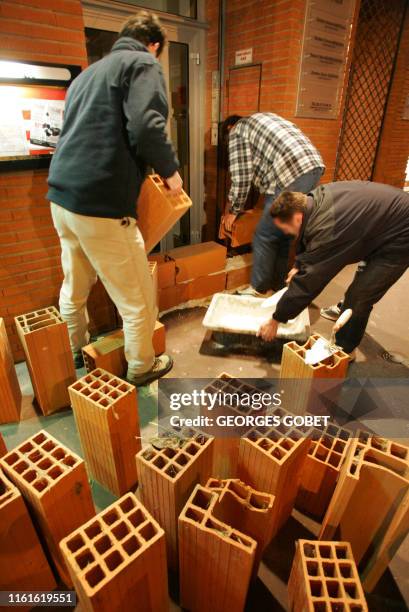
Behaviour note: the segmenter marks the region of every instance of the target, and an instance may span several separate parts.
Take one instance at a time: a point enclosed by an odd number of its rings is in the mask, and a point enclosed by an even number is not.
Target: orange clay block
[[[115,495],[121,496],[137,483],[137,474],[134,457],[141,447],[136,388],[102,369],[95,369],[69,387],[69,393],[85,459],[90,475]]]
[[[128,493],[61,541],[60,546],[83,610],[89,612],[121,612],[125,610],[136,610],[146,612],[164,612],[168,610],[166,551],[164,531],[132,493]]]
[[[234,221],[231,233],[226,232],[223,223],[220,225],[219,236],[220,239],[231,239],[231,247],[237,247],[246,244],[252,243],[254,233],[263,213],[262,209],[252,209],[247,211],[242,214]]]
[[[273,537],[290,516],[293,508],[298,491],[301,475],[311,442],[308,433],[297,427],[287,427],[282,424],[275,428],[265,429],[262,433],[255,428],[249,432],[240,440],[237,477],[260,491],[267,492],[275,496],[274,512],[275,516],[275,522],[273,532]],[[282,417],[291,414],[281,408],[272,408],[268,413]]]
[[[228,610],[243,611],[255,559],[257,542],[242,532],[215,518],[213,512],[218,500],[218,494],[197,484],[179,517],[180,601],[182,608],[194,612],[224,612]]]
[[[148,263],[152,280],[153,284],[154,292],[155,303],[157,307],[158,305],[158,293],[159,289],[158,280],[158,266],[157,262],[153,261],[149,261]]]
[[[5,327],[4,320],[0,317],[0,423],[6,423],[20,420],[21,401],[22,396],[18,381],[13,358]]]
[[[305,363],[306,351],[312,347],[321,336],[317,334],[313,334],[304,345],[300,345],[295,342],[286,343],[283,348],[280,375],[280,379],[289,379],[287,383],[283,382],[287,406],[291,406],[291,412],[298,415],[302,415],[309,411],[313,411],[317,404],[317,398],[325,389],[326,396],[330,397],[335,402],[339,391],[338,386],[331,382],[321,382],[321,379],[343,379],[346,375],[349,363],[349,356],[340,349],[330,357],[315,365],[309,365]]]
[[[341,538],[350,541],[355,560],[360,565],[362,581],[365,591],[371,592],[409,531],[409,447],[363,432],[359,432],[358,437],[352,440],[333,495],[323,522],[319,539]]]
[[[192,201],[183,190],[179,195],[171,196],[162,179],[157,175],[149,175],[143,183],[137,204],[138,224],[145,242],[145,249],[148,254],[171,229],[192,205]]]
[[[194,486],[198,483],[206,483],[211,474],[213,456],[213,439],[201,434],[197,434],[193,438],[187,439],[182,448],[176,449],[168,447],[160,450],[150,447],[143,450],[136,456],[138,474],[139,488],[142,502],[165,530],[166,538],[168,563],[173,569],[177,569],[178,559],[178,548],[177,525],[178,517],[188,498]]]
[[[85,366],[87,371],[89,372],[97,368],[102,368],[115,375],[122,377],[126,375],[127,365],[124,352],[124,337],[123,330],[121,329],[103,337],[88,345],[82,348]],[[166,351],[166,343],[165,326],[160,322],[156,320],[153,338],[153,344],[156,357]]]
[[[158,266],[158,288],[161,289],[169,287],[174,286],[176,282],[176,266],[174,261],[166,254],[151,254],[148,258],[150,262],[156,262]]]
[[[240,437],[230,435],[226,436],[225,428],[220,427],[219,435],[215,434],[213,457],[213,466],[212,475],[218,478],[232,478],[237,476]],[[235,378],[224,372],[205,387],[204,392],[214,394],[218,393],[225,394],[240,394],[245,393],[249,395],[255,392],[259,393],[261,391],[253,386],[248,385],[245,381]],[[253,412],[251,407],[234,407],[230,405],[223,405],[223,414],[228,415],[239,415],[250,414]]]
[[[250,283],[253,256],[250,252],[250,254],[239,255],[228,259],[226,265],[226,271],[227,275],[226,282],[226,289],[231,290]]]
[[[73,356],[70,347],[67,328],[67,324],[63,321],[57,309],[52,306],[20,316],[15,318],[16,328],[26,356],[27,363],[36,399],[44,416],[52,413],[61,408],[69,405],[69,397],[67,388],[76,378]]]
[[[167,254],[171,259],[175,261],[176,269],[176,283],[180,283],[219,272],[225,270],[227,247],[211,241],[187,246],[178,247],[167,252]]]
[[[19,490],[27,503],[52,558],[62,579],[68,587],[72,584],[59,548],[59,541],[95,514],[84,461],[43,429],[0,459],[0,465],[6,474]]]
[[[352,612],[367,612],[368,608],[349,542],[329,542],[298,540],[296,544],[296,551],[288,584],[289,608],[295,612],[331,612],[335,611]]]
[[[274,496],[256,490],[237,479],[227,479],[221,480],[210,478],[205,487],[219,494],[218,500],[213,509],[212,515],[217,519],[246,534],[257,542],[257,546],[253,570],[253,576],[257,575],[259,565],[265,548],[271,542],[274,526]]]
[[[18,590],[52,590],[56,585],[51,569],[48,564],[45,555],[31,521],[27,508],[19,491],[4,475],[0,473],[0,589],[9,591]]]
[[[0,458],[6,454],[7,454],[7,448],[4,440],[1,433],[0,434]]]
[[[335,488],[341,468],[346,456],[351,436],[351,431],[329,424],[323,431],[314,429],[311,434],[312,438],[311,445],[301,473],[301,481],[295,505],[297,509],[316,518],[321,521],[327,509]]]

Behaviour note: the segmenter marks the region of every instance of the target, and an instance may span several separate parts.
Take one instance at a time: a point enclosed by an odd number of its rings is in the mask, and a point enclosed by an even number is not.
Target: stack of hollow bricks
[[[69,393],[85,459],[90,473],[95,479],[117,496],[122,495],[137,483],[135,455],[141,448],[140,432],[137,405],[137,396],[135,387],[127,383],[108,372],[101,369],[96,369],[77,381],[69,387]]]
[[[357,437],[352,440],[332,498],[322,524],[319,539],[328,539],[336,537],[350,542],[355,559],[360,566],[362,580],[365,591],[372,591],[409,530],[409,447],[396,442],[359,431]]]
[[[207,488],[197,485],[179,517],[179,546],[180,600],[182,608],[195,612],[202,611],[224,612],[226,610],[243,610],[256,556],[257,541],[215,517],[214,510],[219,498],[218,493]]]
[[[67,325],[62,319],[56,308],[52,306],[19,316],[15,320],[18,334],[23,346],[36,399],[44,415],[47,415],[61,408],[69,405],[68,387],[76,378],[74,362],[69,342]]]
[[[50,554],[62,579],[68,585],[72,585],[59,547],[59,541],[95,514],[92,497],[84,462],[81,458],[62,445],[59,441],[44,431],[40,431],[0,459],[1,468],[22,494],[29,507]]]
[[[163,612],[169,609],[167,586],[166,552],[164,531],[131,492],[130,492],[62,540],[60,546],[81,604],[81,608],[88,611],[100,612],[116,610],[137,609],[142,611]]]
[[[0,590],[52,590],[56,586],[52,571],[48,564],[43,550],[34,528],[26,506],[18,489],[0,472]]]
[[[21,404],[22,396],[15,369],[11,350],[4,322],[0,317],[0,423],[19,421],[20,417]]]
[[[368,608],[349,542],[333,542],[298,540],[296,547],[296,551],[288,584],[289,608],[295,612],[367,612]]]
[[[300,486],[295,505],[301,511],[322,520],[332,496],[339,476],[340,471],[346,457],[352,434],[349,430],[328,423],[323,431],[314,428],[311,433],[311,444],[302,470]]]
[[[166,534],[167,556],[170,567],[177,568],[178,558],[177,529],[178,517],[196,483],[206,483],[212,474],[213,448],[213,439],[201,433],[197,433],[186,440],[179,449],[168,447],[160,449],[149,447],[139,452],[136,457],[140,495],[142,502],[164,529]]]

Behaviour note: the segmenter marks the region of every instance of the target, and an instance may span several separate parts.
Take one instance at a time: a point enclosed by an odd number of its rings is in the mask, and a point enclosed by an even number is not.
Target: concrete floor
[[[170,376],[174,378],[214,378],[224,371],[236,377],[249,378],[276,378],[279,372],[280,351],[270,352],[267,356],[256,351],[230,351],[216,346],[200,324],[206,310],[203,306],[192,309],[177,311],[167,314],[161,319],[166,323],[168,352],[174,357],[175,364]],[[408,379],[409,370],[405,365],[392,363],[381,358],[384,352],[403,354],[409,361],[409,304],[407,298],[409,286],[409,270],[375,308],[365,337],[359,349],[356,363],[349,367],[349,377],[359,377]],[[301,537],[308,538],[314,537],[319,532],[319,524],[294,511],[293,515],[277,537],[266,550],[257,580],[250,589],[246,610],[250,611],[287,610],[286,585],[290,569],[295,540]],[[67,410],[46,418],[38,415],[32,405],[33,393],[25,363],[16,366],[24,396],[21,423],[0,426],[9,449],[44,427],[73,450],[81,454],[80,443],[71,411]],[[371,611],[409,610],[409,537],[402,544],[374,592],[368,599]],[[339,301],[355,270],[351,266],[337,276],[317,299],[310,309],[311,325],[313,330],[329,336],[332,323],[319,317],[319,307]],[[143,442],[147,442],[156,429],[153,423],[157,413],[156,394],[157,385],[139,391],[139,409],[142,428]],[[95,482],[91,482],[96,508],[101,509],[112,503],[114,497]],[[171,610],[178,610],[177,599],[177,580],[170,576]],[[408,410],[406,405],[404,419],[408,422]],[[78,370],[78,376],[82,376],[85,370]]]

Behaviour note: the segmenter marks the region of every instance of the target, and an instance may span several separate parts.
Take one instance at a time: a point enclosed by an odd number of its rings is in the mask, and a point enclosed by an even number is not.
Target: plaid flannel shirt
[[[228,198],[232,212],[240,212],[243,208],[252,184],[258,189],[260,193],[274,194],[277,188],[283,190],[290,185],[299,177],[316,168],[325,168],[323,161],[319,153],[308,138],[292,123],[273,113],[256,113],[239,121],[232,130],[229,137],[229,167],[231,178],[231,187]]]

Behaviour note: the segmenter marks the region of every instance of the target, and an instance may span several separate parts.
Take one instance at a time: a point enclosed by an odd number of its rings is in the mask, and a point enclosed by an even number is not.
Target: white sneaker
[[[320,311],[320,315],[324,318],[329,320],[336,321],[339,317],[341,313],[341,309],[336,305],[332,305],[330,306],[325,308],[321,308]]]
[[[266,298],[273,294],[273,291],[270,290],[263,293],[264,292],[259,292],[250,285],[247,288],[239,290],[235,293],[238,295],[257,297],[262,298]]]

